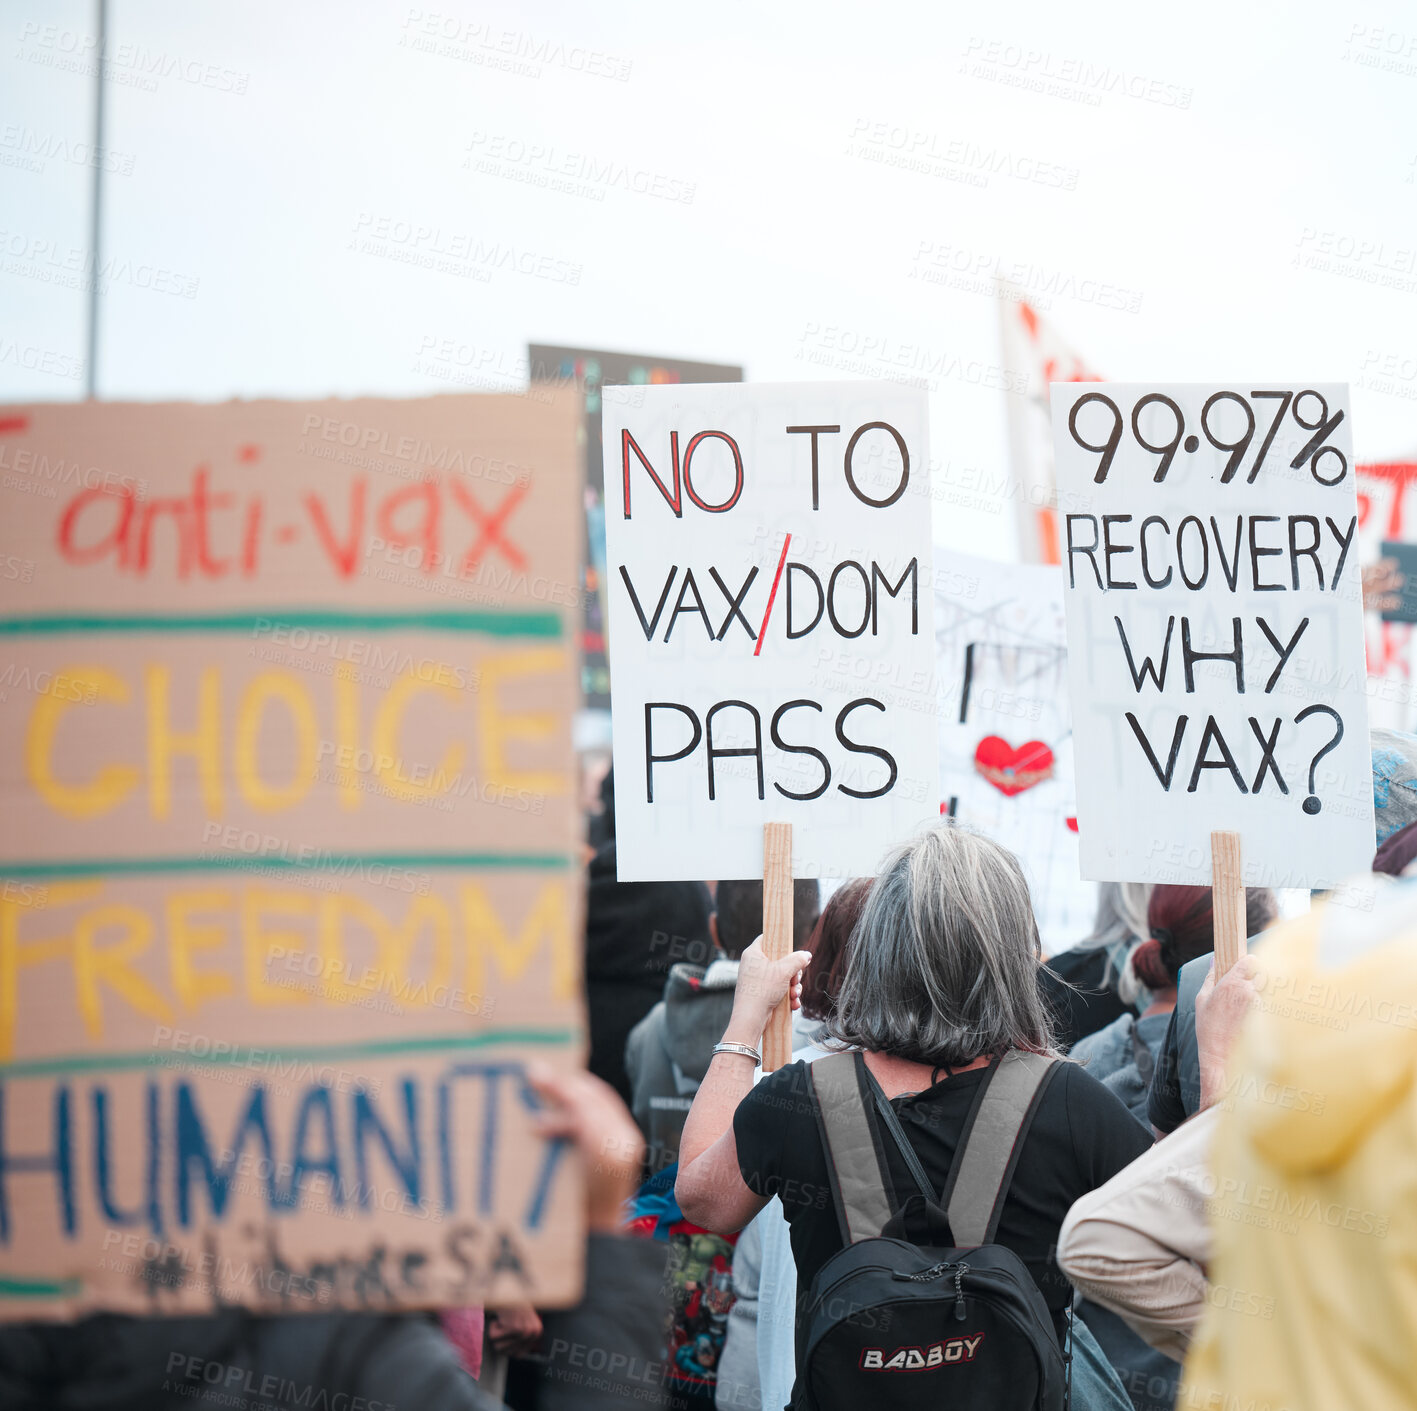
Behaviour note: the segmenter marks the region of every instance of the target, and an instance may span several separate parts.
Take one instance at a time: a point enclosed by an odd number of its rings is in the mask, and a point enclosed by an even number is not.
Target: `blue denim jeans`
[[[1085,1323],[1072,1314],[1071,1341],[1071,1378],[1070,1411],[1132,1411],[1132,1403],[1119,1377],[1108,1361],[1097,1339]]]

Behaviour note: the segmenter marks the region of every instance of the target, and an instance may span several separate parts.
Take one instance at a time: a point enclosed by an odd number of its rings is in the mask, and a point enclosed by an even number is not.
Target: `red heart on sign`
[[[1034,740],[1015,748],[1001,737],[989,736],[980,741],[975,752],[975,766],[978,773],[1006,796],[1013,797],[1042,782],[1053,777],[1054,755],[1045,743]]]

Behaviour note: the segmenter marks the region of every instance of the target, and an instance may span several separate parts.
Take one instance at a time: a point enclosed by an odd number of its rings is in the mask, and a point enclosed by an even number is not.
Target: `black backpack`
[[[822,1266],[812,1283],[803,1312],[806,1327],[792,1411],[859,1411],[863,1408],[1002,1411],[1064,1411],[1070,1390],[1051,1315],[1032,1276],[1017,1254],[992,1242],[1023,1141],[1057,1061],[1013,1049],[991,1065],[972,1106],[944,1191],[938,1198],[897,1117],[858,1052],[829,1055],[808,1066],[834,1202],[845,1246]],[[919,1191],[893,1212],[873,1108],[884,1130],[900,1149]]]

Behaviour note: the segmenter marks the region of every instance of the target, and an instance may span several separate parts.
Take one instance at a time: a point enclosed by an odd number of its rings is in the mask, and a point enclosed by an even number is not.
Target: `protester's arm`
[[[1208,1181],[1206,1160],[1218,1111],[1195,1117],[1100,1187],[1075,1203],[1061,1230],[1057,1257],[1059,1266],[1081,1293],[1117,1314],[1152,1347],[1177,1360],[1183,1359],[1204,1307],[1206,1282],[1204,1268],[1210,1257],[1210,1233],[1205,1211]]]
[[[1244,1019],[1258,997],[1257,977],[1260,969],[1253,955],[1245,954],[1217,982],[1214,968],[1210,971],[1196,998],[1196,1035],[1201,1074],[1200,1110],[1204,1110],[1215,1104],[1224,1093],[1227,1062]]]
[[[623,1411],[627,1406],[652,1411],[667,1405],[666,1378],[670,1370],[664,1359],[665,1285],[669,1248],[662,1240],[591,1232],[586,1249],[586,1287],[583,1301],[573,1309],[546,1312],[542,1348],[546,1359],[535,1403],[539,1411]]]
[[[726,1234],[740,1229],[766,1204],[766,1198],[754,1193],[741,1176],[733,1127],[733,1113],[752,1088],[755,1068],[751,1058],[730,1052],[714,1056],[685,1122],[679,1149],[680,1168],[674,1192],[684,1216],[707,1229]],[[772,1010],[786,996],[794,1010],[800,1006],[801,976],[812,956],[803,950],[771,962],[763,953],[761,936],[742,954],[732,1014],[723,1039],[761,1050],[762,1037]]]
[[[578,1308],[546,1313],[543,1341],[547,1362],[538,1400],[541,1411],[597,1411],[634,1405],[649,1411],[664,1404],[663,1323],[664,1306],[663,1279],[668,1250],[664,1243],[623,1234],[624,1205],[637,1186],[644,1145],[638,1129],[613,1087],[588,1072],[559,1073],[535,1065],[527,1070],[530,1083],[551,1106],[538,1122],[542,1135],[570,1137],[586,1162],[588,1235],[585,1296]],[[604,1359],[603,1370],[590,1372],[596,1353]]]
[[[1154,1348],[1180,1361],[1203,1311],[1211,1243],[1205,1205],[1208,1189],[1207,1157],[1224,1090],[1226,1064],[1243,1021],[1257,995],[1255,959],[1247,953],[1217,982],[1213,968],[1195,998],[1195,1024],[1201,1075],[1201,1112],[1106,1184],[1075,1204],[1060,1233],[1058,1264],[1081,1292],[1119,1315]]]
[[[549,1106],[537,1118],[537,1131],[544,1137],[564,1137],[574,1142],[585,1163],[587,1182],[587,1226],[592,1233],[615,1232],[622,1230],[624,1204],[635,1193],[645,1144],[628,1110],[611,1085],[587,1071],[559,1072],[537,1063],[527,1068],[527,1081]]]

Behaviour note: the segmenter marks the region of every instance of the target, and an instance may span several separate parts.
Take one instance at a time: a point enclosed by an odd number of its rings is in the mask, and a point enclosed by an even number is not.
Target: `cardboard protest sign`
[[[1102,384],[1053,388],[1082,860],[1085,875],[1103,880],[1210,883],[1210,833],[1224,829],[1242,834],[1248,885],[1323,887],[1371,863],[1374,842],[1354,483],[1345,386]]]
[[[939,695],[940,770],[943,811],[995,839],[1017,856],[1027,876],[1045,951],[1062,950],[1090,933],[1096,913],[1097,887],[1082,879],[1079,861],[1071,713],[1066,681],[1067,661],[1061,572],[1056,566],[1007,564],[936,550],[935,630]]]
[[[488,396],[295,404],[23,406],[0,411],[0,562],[23,566],[6,590],[0,630],[0,1318],[62,1318],[97,1309],[176,1315],[241,1303],[264,1312],[575,1300],[581,1286],[583,1203],[577,1162],[534,1135],[525,1061],[575,1066],[583,1053],[579,944],[582,904],[569,720],[574,709],[579,516],[576,457],[579,398],[569,391],[537,400]]]
[[[793,824],[793,876],[843,876],[870,873],[884,851],[936,816],[938,797],[933,685],[931,559],[926,400],[923,393],[891,383],[605,388],[604,417],[618,867],[621,880],[761,877],[765,822]]]

